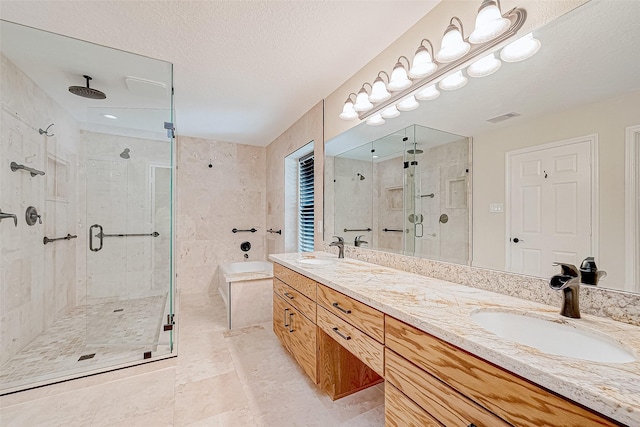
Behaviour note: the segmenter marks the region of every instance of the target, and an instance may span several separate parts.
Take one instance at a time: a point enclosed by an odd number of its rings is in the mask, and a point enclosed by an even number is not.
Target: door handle
[[[520,239],[516,237],[517,238],[513,238],[512,241],[515,243],[524,242],[524,240]]]
[[[333,327],[332,330],[338,335],[345,340],[349,340],[352,338],[349,336],[347,336],[343,334],[339,331],[338,327]]]
[[[89,232],[89,247],[91,251],[95,252],[100,251],[103,247],[103,239],[104,235],[102,226],[98,224],[95,224],[90,227]],[[93,246],[93,236],[94,238],[93,229],[95,228],[99,230],[99,233],[96,235],[99,239],[100,244],[99,247],[95,248]]]
[[[284,327],[289,327],[289,324],[287,324],[287,313],[289,309],[287,308],[285,308],[284,311]]]
[[[286,296],[288,298],[293,300],[294,298],[295,297],[287,292],[284,292],[284,296]]]
[[[295,314],[292,312],[290,313],[289,314],[289,333],[294,332],[293,325],[292,316]]]
[[[351,310],[343,309],[345,308],[340,307],[338,302],[335,302],[331,305],[336,308],[342,312],[346,314],[351,314]]]

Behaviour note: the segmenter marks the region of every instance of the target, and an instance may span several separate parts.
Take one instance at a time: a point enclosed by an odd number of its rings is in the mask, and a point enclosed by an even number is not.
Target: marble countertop
[[[316,252],[269,255],[271,260],[332,288],[464,350],[622,423],[630,425],[640,425],[640,327],[586,314],[580,319],[569,319],[559,315],[559,307],[553,307],[471,287],[431,278],[353,259],[337,259],[335,254]],[[630,363],[614,364],[595,362],[545,354],[536,349],[500,338],[473,322],[470,317],[473,312],[486,309],[498,311],[515,311],[542,318],[562,321],[581,329],[602,335],[631,349],[639,360]],[[308,257],[331,258],[334,262],[327,264],[305,264],[298,261]]]

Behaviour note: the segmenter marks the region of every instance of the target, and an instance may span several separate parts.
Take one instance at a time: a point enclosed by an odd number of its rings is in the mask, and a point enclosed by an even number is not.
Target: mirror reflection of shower
[[[125,148],[122,152],[121,154],[120,152],[120,157],[124,159],[130,159],[130,150],[129,148]]]

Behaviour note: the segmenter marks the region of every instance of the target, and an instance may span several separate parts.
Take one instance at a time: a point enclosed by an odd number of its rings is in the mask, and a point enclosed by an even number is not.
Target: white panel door
[[[558,143],[548,148],[534,149],[528,152],[519,152],[507,155],[509,184],[509,205],[507,209],[510,227],[507,244],[509,271],[536,276],[550,276],[559,270],[552,265],[555,261],[577,265],[586,257],[591,255],[591,241],[592,237],[591,216],[592,191],[591,178],[591,139],[579,141],[574,140],[566,144]]]

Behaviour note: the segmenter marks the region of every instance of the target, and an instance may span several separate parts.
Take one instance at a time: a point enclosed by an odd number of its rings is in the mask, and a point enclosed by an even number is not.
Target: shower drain
[[[90,354],[83,355],[77,360],[80,361],[85,360],[93,358],[96,354],[97,353],[94,353]]]

